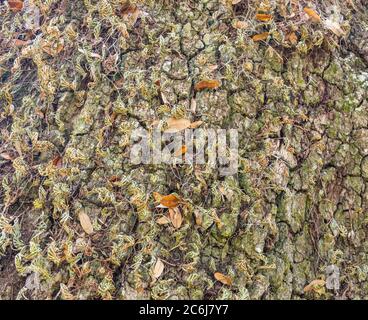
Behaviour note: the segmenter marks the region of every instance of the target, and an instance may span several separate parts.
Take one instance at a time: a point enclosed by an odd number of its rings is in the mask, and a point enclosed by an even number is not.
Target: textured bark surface
[[[119,0],[35,1],[26,1],[22,11],[10,10],[6,1],[1,1],[0,72],[0,176],[2,181],[0,197],[0,298],[125,299],[351,299],[368,298],[368,240],[367,236],[368,180],[368,1],[307,1],[297,0],[261,1],[253,0],[231,1],[204,0],[192,1],[144,1],[127,3]],[[220,177],[217,170],[205,166],[171,165],[132,165],[129,160],[131,130],[140,127],[151,129],[158,119],[163,125],[168,117],[203,121],[202,128],[234,128],[239,130],[239,171],[232,177]],[[178,194],[186,204],[179,207],[184,222],[178,227],[157,222],[168,210],[155,208],[153,192]],[[203,80],[219,80],[221,85],[215,89],[195,90],[195,85]],[[271,14],[270,21],[257,21],[256,13]],[[218,281],[214,275],[218,271],[230,281]],[[310,7],[321,21],[304,11]],[[266,33],[264,40],[259,41],[253,36]]]

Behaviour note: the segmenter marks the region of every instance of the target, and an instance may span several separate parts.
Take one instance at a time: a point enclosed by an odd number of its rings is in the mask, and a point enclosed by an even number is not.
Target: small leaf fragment
[[[179,229],[181,227],[183,220],[180,210],[177,208],[169,208],[169,213],[170,219],[175,229]]]
[[[238,20],[238,21],[235,22],[234,27],[237,29],[246,29],[248,26],[247,22]]]
[[[156,202],[160,202],[161,198],[162,200],[163,195],[161,195],[161,194],[157,192],[153,192],[153,196]]]
[[[158,258],[153,269],[152,273],[152,277],[155,279],[159,278],[162,274],[164,270],[164,263]]]
[[[218,88],[221,84],[220,81],[216,80],[202,80],[195,85],[195,89],[196,91],[200,91],[206,89],[214,89]]]
[[[6,160],[8,160],[12,161],[13,159],[13,157],[9,155],[10,154],[3,152],[5,153],[0,153],[0,157]]]
[[[10,8],[13,12],[18,12],[22,10],[23,8],[23,1],[19,0],[8,0],[8,4]]]
[[[160,225],[164,225],[169,223],[171,222],[169,218],[165,216],[163,216],[159,218],[156,221],[156,223]]]
[[[187,119],[180,119],[170,118],[166,120],[168,127],[164,132],[167,133],[175,133],[186,129],[191,125],[191,121]]]
[[[286,38],[290,43],[294,45],[298,43],[298,38],[295,32],[292,32],[286,36]]]
[[[320,279],[315,279],[317,280],[314,280],[303,289],[304,292],[309,292],[313,291],[319,293],[321,292],[321,288],[323,288],[324,287],[326,282],[324,280]]]
[[[187,146],[183,145],[182,147],[181,145],[181,148],[175,151],[173,155],[175,157],[179,157],[186,153],[187,151]]]
[[[263,41],[267,39],[269,35],[269,33],[267,32],[263,32],[265,33],[257,34],[252,37],[253,41],[257,42],[259,41]]]
[[[28,40],[24,40],[16,39],[12,41],[13,46],[18,47],[26,46],[27,45],[31,43],[33,41]]]
[[[159,201],[162,206],[168,208],[174,208],[178,206],[180,201],[180,200],[177,196],[173,194],[169,194],[169,195],[164,196],[163,195]]]
[[[196,121],[190,124],[190,128],[194,129],[198,127],[203,124],[203,121],[199,120],[200,121]]]
[[[311,8],[307,7],[306,6],[303,10],[310,18],[313,22],[319,22],[321,21],[321,17],[318,15],[316,11]]]
[[[230,277],[223,274],[219,272],[216,272],[214,275],[215,279],[220,282],[226,285],[232,285],[232,279]]]
[[[58,155],[52,160],[53,167],[54,166],[58,168],[61,168],[63,164],[62,157]]]
[[[258,15],[257,13],[255,17],[256,19],[256,20],[264,22],[267,22],[271,20],[272,19],[272,15],[268,14],[258,13]]]
[[[331,19],[326,19],[323,23],[325,27],[326,28],[333,32],[336,35],[340,37],[345,36],[346,33],[345,32],[341,27],[339,23]]]
[[[80,211],[78,214],[78,215],[80,222],[81,225],[84,231],[89,235],[93,233],[93,227],[91,221],[89,217],[84,211]]]

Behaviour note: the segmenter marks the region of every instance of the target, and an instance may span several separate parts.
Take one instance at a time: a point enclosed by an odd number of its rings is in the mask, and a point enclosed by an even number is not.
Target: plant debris
[[[368,99],[367,1],[246,0],[88,0],[78,1],[36,0],[8,1],[0,3],[0,299],[126,300],[205,299],[214,300],[365,299],[368,295],[367,223],[368,201]],[[197,137],[172,151],[173,162],[132,163],[131,159],[135,130],[172,137],[175,133],[182,138],[195,130],[235,130],[238,134],[237,173],[223,176],[231,149],[219,150],[215,163],[208,163],[214,152],[200,152],[201,143],[210,144]],[[205,158],[204,164],[183,161],[191,155]],[[161,143],[162,148],[170,149],[172,139]],[[147,145],[155,145],[150,137]]]

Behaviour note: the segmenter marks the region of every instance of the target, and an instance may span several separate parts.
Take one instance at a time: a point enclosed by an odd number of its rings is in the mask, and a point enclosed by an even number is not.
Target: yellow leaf
[[[164,264],[161,260],[161,259],[158,258],[152,272],[152,277],[156,279],[160,277],[164,270]]]
[[[232,283],[232,279],[230,277],[218,272],[217,271],[214,275],[215,279],[220,282],[226,285],[229,285],[229,287]]]
[[[195,86],[195,90],[198,91],[200,91],[206,89],[214,89],[218,88],[221,84],[220,81],[216,80],[205,80],[198,82]]]
[[[317,12],[312,9],[308,7],[306,7],[303,9],[305,13],[309,16],[311,20],[315,22],[319,22],[321,21],[321,17],[317,14]]]
[[[84,211],[80,211],[78,215],[79,217],[80,223],[84,231],[89,235],[93,233],[93,227],[91,221],[89,217]]]

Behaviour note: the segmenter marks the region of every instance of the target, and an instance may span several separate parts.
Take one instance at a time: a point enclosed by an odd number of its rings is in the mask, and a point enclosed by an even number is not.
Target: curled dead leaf
[[[158,258],[152,271],[152,277],[155,279],[159,278],[162,274],[164,270],[164,263]]]
[[[170,219],[175,229],[177,229],[181,227],[183,220],[180,210],[176,207],[177,208],[169,208],[169,213]]]
[[[230,277],[223,274],[219,272],[215,272],[217,273],[214,273],[214,276],[216,280],[226,285],[232,285],[232,279]]]
[[[84,211],[80,211],[78,214],[78,215],[80,222],[81,225],[84,231],[89,235],[93,233],[93,227],[91,221],[89,217]]]
[[[218,88],[221,84],[220,81],[216,80],[202,80],[195,85],[195,89],[196,91],[200,91],[206,89],[214,89]]]

